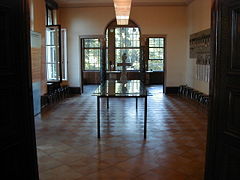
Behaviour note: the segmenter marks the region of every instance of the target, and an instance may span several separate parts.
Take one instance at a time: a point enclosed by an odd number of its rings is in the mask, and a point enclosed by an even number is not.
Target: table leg
[[[138,97],[136,97],[136,109],[138,109]]]
[[[147,95],[145,98],[145,102],[144,107],[145,105],[144,116],[144,139],[146,139],[147,129]]]
[[[107,109],[109,109],[109,97],[107,97]]]
[[[97,96],[97,130],[98,138],[100,138],[100,98],[101,97]]]

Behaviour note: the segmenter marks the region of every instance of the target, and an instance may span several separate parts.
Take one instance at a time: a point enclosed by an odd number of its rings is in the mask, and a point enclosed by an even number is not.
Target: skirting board
[[[166,94],[177,94],[179,89],[179,87],[166,87]]]
[[[48,95],[46,94],[44,95],[42,95],[41,98],[41,109],[45,108],[46,106],[47,108],[48,102]]]
[[[79,87],[69,87],[70,89],[70,94],[81,94],[81,88]]]

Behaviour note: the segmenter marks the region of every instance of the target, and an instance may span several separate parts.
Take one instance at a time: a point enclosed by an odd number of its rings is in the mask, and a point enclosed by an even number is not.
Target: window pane
[[[106,47],[108,47],[108,43],[109,41],[108,40],[109,36],[108,38],[109,34],[109,30],[107,28],[106,33]]]
[[[131,63],[132,63],[132,66],[127,66],[126,70],[139,70],[140,68],[140,49],[136,48],[137,49],[116,49],[116,70],[122,70],[122,67],[121,66],[117,66],[118,63],[122,63],[122,57],[123,53],[126,53],[127,54],[127,58],[126,62]]]
[[[85,39],[84,42],[84,47],[87,48],[100,48],[100,40],[98,39]]]
[[[139,28],[116,28],[115,31],[115,46],[118,47],[140,47],[140,35]]]
[[[59,80],[59,73],[60,75],[59,68],[59,62],[61,61],[59,58],[59,47],[60,49],[59,42],[59,28],[58,26],[55,26],[51,27],[47,27],[46,30],[46,53],[47,75],[47,80],[50,81],[54,81]]]
[[[85,49],[85,70],[100,70],[100,49]]]
[[[58,80],[58,74],[57,70],[58,68],[58,64],[47,64],[47,80]]]
[[[164,47],[164,38],[149,38],[149,47]]]
[[[46,41],[46,45],[54,45],[55,43],[54,44],[55,38],[55,31],[49,30],[47,31],[46,32],[46,37],[47,35]]]
[[[149,59],[164,59],[164,48],[149,48]]]
[[[55,27],[47,27],[46,30],[46,44],[47,46],[52,45],[52,46],[56,46],[60,43],[58,42],[59,40],[59,30],[57,26],[53,26]]]
[[[52,46],[47,46],[46,49],[46,62],[49,63],[56,63],[57,61],[57,54],[56,47]]]
[[[46,14],[48,14],[47,21],[47,25],[53,25],[53,11],[51,9],[47,9],[48,13]]]
[[[163,71],[164,70],[163,61],[164,60],[149,60],[148,63],[148,70],[155,71]]]
[[[109,66],[108,62],[109,64],[108,59],[108,48],[106,48],[106,68],[107,72],[109,69],[108,66]]]

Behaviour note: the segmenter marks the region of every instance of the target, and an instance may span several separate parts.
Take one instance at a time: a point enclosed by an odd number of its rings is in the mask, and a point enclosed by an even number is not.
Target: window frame
[[[121,50],[120,51],[124,49],[125,50],[139,50],[139,60],[138,65],[139,63],[139,68],[137,69],[132,70],[126,69],[126,71],[136,72],[140,71],[140,63],[141,59],[140,61],[141,56],[140,58],[141,50],[141,36],[140,29],[139,27],[135,27],[134,25],[134,27],[130,26],[124,27],[126,26],[121,27],[117,26],[116,28],[115,26],[115,38],[114,47],[115,51],[114,52],[115,56],[115,60],[114,71],[121,71],[121,68],[120,70],[118,69],[117,68],[117,62],[118,64],[116,54],[117,50]],[[139,43],[139,47],[135,46],[131,46],[119,47],[116,46],[116,41],[117,43],[116,36],[116,29],[119,28],[137,28],[139,33],[138,36],[139,34],[139,40],[138,38]],[[120,39],[120,43],[121,45],[121,41]],[[135,39],[134,41],[136,41]]]
[[[82,58],[81,56],[82,67],[82,71],[87,72],[100,72],[101,64],[101,48],[102,50],[101,43],[101,38],[99,37],[84,37],[80,38],[81,40],[81,50]],[[84,69],[86,68],[85,65],[85,50],[88,49],[95,49],[99,50],[99,70],[94,70],[96,69],[92,70],[90,69],[88,70]],[[100,46],[98,47],[85,47],[85,40],[87,40],[88,39],[98,39],[98,40],[100,44]]]
[[[46,68],[47,82],[62,82],[63,78],[63,74],[62,70],[64,65],[65,73],[66,77],[67,77],[67,62],[63,64],[63,58],[67,59],[66,58],[65,52],[62,52],[62,40],[63,42],[62,35],[62,30],[61,25],[57,24],[57,14],[58,4],[53,0],[45,0],[46,4],[46,17],[45,21],[46,29],[49,28],[53,27],[58,29],[57,42],[56,44],[56,40],[55,38],[54,44],[47,44],[47,33],[46,36],[46,42],[45,46],[46,52]],[[54,69],[56,72],[56,80],[50,79],[48,79],[49,75],[48,77],[49,64],[55,65]],[[56,56],[56,63],[53,58],[55,57],[50,56],[51,62],[48,61],[47,58],[49,55],[54,53]],[[48,55],[47,52],[48,47],[55,47],[55,53],[50,50],[51,51]],[[66,44],[63,45],[66,47]],[[64,37],[64,41],[66,40]],[[51,73],[53,72],[55,71],[51,71]],[[67,80],[67,78],[64,79],[65,80]]]
[[[47,82],[62,82],[62,54],[61,47],[62,49],[61,44],[61,25],[48,25],[50,26],[46,26],[46,28],[57,27],[58,29],[58,45],[48,45],[47,42],[47,35],[46,38],[46,58],[47,56],[47,47],[54,46],[52,47],[57,47],[58,49],[58,58],[55,63],[48,63],[47,61],[47,57],[46,60],[46,72],[48,72],[48,65],[50,64],[54,64],[56,65],[57,79],[55,80],[51,80],[47,78]],[[47,76],[48,78],[48,75]]]
[[[106,44],[106,48],[110,51],[107,52],[113,52],[106,54],[106,55],[108,59],[106,62],[107,71],[113,71],[118,72],[122,70],[117,70],[116,61],[116,57],[115,52],[116,54],[115,39],[115,29],[118,28],[138,28],[139,32],[139,47],[133,48],[134,49],[139,49],[140,54],[139,61],[139,70],[126,70],[129,72],[140,72],[141,70],[141,61],[142,55],[141,41],[142,37],[141,28],[133,21],[129,19],[129,24],[127,25],[117,25],[116,19],[114,19],[106,26],[104,35],[105,39],[109,39],[108,40],[109,46],[108,44]],[[111,43],[113,44],[111,46],[110,43]],[[114,42],[111,42],[112,40]],[[108,38],[107,36],[108,33]],[[114,32],[114,36],[113,34]]]
[[[164,72],[165,70],[166,54],[166,36],[151,36],[147,37],[147,60],[146,58],[147,64],[146,62],[147,69],[146,67],[147,71],[151,71],[149,68],[149,62],[152,61],[162,61],[163,63],[163,70],[152,70],[153,73],[154,72]],[[158,48],[163,49],[163,59],[159,58],[160,59],[150,59],[150,48]],[[161,39],[163,39],[164,43],[163,41],[163,47],[159,46],[160,47],[150,47],[150,41],[148,41],[152,38]]]
[[[61,57],[62,57],[61,62],[62,66],[61,64],[62,68],[61,66],[62,72],[62,80],[67,81],[68,79],[68,62],[67,47],[68,49],[67,44],[67,30],[66,28],[62,28],[61,31],[61,54],[62,52]]]
[[[54,16],[53,9],[47,7],[46,10],[46,24],[47,26],[54,25]],[[51,19],[48,18],[51,17]]]
[[[45,0],[46,6],[45,5],[46,9],[46,26],[50,26],[51,25],[57,25],[57,21],[56,20],[56,24],[55,23],[55,21],[57,18],[56,14],[53,12],[56,11],[58,8],[58,4],[53,0]],[[52,22],[50,24],[48,23],[49,11],[51,14],[52,20],[51,20]]]

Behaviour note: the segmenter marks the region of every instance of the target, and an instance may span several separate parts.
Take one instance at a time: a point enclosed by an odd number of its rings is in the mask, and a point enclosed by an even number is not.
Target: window
[[[53,3],[52,0],[46,0],[46,25],[56,25],[57,23],[57,4],[51,4]]]
[[[52,82],[66,80],[67,78],[67,74],[66,76],[67,70],[66,47],[66,31],[62,31],[61,29],[61,25],[56,25],[57,23],[57,4],[53,2],[55,1],[46,0],[46,61],[47,81],[48,81]]]
[[[164,71],[164,67],[165,51],[165,38],[149,38],[148,41],[148,48],[149,52],[148,61],[148,70],[153,71]]]
[[[57,31],[58,30],[53,27],[48,27],[49,25],[53,25],[53,21],[54,17],[53,13],[53,9],[47,6],[46,7],[46,48],[46,65],[47,77],[47,81],[58,81],[60,80],[60,76],[59,59],[58,52],[59,54],[59,47],[58,49],[59,40]]]
[[[140,68],[140,37],[139,28],[133,27],[127,27],[129,28],[123,27],[117,27],[119,28],[115,28],[115,62],[116,70],[121,70],[122,68],[123,67],[118,67],[117,64],[122,62],[122,57],[123,53],[126,53],[128,58],[127,57],[127,62],[131,63],[132,65],[131,67],[129,66],[128,65],[127,70],[139,70]]]
[[[108,37],[109,39],[108,35],[109,37],[109,32],[107,28],[106,33],[106,70],[109,70],[108,64],[109,60],[108,55],[109,50],[108,47],[109,43],[107,42],[109,42]],[[111,67],[111,64],[110,65]]]
[[[61,49],[60,48],[59,34],[60,30],[60,26],[51,26],[46,28],[46,57],[47,75],[47,81],[61,81],[61,73],[60,68],[61,70],[60,61],[61,58],[60,53]]]
[[[83,62],[84,66],[83,66],[85,71],[98,71],[100,70],[100,66],[101,50],[101,46],[100,39],[94,38],[88,38],[84,39],[83,40]]]
[[[61,29],[61,25],[52,25],[46,27],[46,63],[47,77],[47,81],[58,81],[67,80],[67,42],[66,29]]]
[[[106,30],[106,44],[107,70],[115,71],[116,70],[122,70],[122,66],[118,66],[118,63],[122,63],[122,56],[125,52],[127,54],[127,58],[126,62],[131,64],[131,66],[127,66],[126,69],[128,70],[139,71],[140,69],[140,30],[137,26],[136,24],[131,21],[130,22],[129,27],[117,26],[115,21],[111,22]]]
[[[54,23],[54,19],[53,10],[48,8],[47,9],[47,25],[53,25]]]

